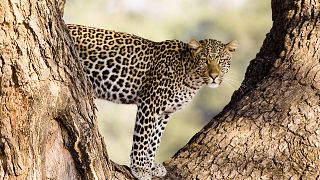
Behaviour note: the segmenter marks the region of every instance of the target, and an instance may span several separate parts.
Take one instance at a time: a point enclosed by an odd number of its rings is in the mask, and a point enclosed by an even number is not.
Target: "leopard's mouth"
[[[221,84],[214,83],[212,83],[208,85],[210,88],[216,88]]]

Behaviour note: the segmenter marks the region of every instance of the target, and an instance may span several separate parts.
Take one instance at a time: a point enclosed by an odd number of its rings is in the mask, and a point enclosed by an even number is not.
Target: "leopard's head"
[[[192,52],[192,55],[196,64],[194,69],[191,72],[193,77],[191,77],[193,85],[196,86],[208,85],[209,87],[214,88],[218,87],[221,83],[225,74],[227,73],[230,67],[231,58],[233,53],[237,49],[238,45],[237,41],[232,41],[226,44],[216,40],[210,39],[199,40],[201,41],[193,40],[189,41],[189,46]]]

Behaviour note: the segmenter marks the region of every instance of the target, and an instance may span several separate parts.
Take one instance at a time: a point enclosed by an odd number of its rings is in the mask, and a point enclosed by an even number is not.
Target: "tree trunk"
[[[35,1],[27,0],[1,0],[0,7],[0,90],[1,97],[0,120],[0,179],[109,179],[113,176],[123,177],[122,173],[118,173],[108,158],[102,138],[98,131],[94,109],[93,96],[91,90],[87,85],[83,70],[78,60],[73,44],[58,9],[65,3],[52,0]]]
[[[171,159],[165,163],[169,171],[165,179],[239,179],[264,177],[265,178],[320,178],[320,61],[320,5],[319,1],[285,0],[273,0],[272,4],[274,24],[261,49],[248,68],[245,79],[240,89],[234,93],[231,101],[221,113],[217,116]],[[45,0],[40,1],[20,0],[0,1],[0,92],[1,96],[0,119],[0,179],[133,179],[127,168],[112,163],[108,158],[103,140],[98,131],[91,88],[86,84],[86,80],[69,35],[60,14],[63,10],[63,1]]]

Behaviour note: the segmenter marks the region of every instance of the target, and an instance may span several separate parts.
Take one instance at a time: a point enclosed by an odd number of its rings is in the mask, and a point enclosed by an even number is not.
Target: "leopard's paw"
[[[151,175],[153,176],[162,177],[166,175],[167,171],[165,167],[161,164],[158,163],[154,163],[153,167],[151,169]]]
[[[150,173],[151,172],[148,172],[140,168],[137,168],[131,167],[131,172],[133,176],[140,180],[151,180],[152,176]]]

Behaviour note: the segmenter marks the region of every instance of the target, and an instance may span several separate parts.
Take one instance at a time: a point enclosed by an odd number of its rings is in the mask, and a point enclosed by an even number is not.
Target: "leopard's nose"
[[[210,77],[213,81],[213,83],[220,84],[219,78],[219,74],[215,73],[209,75]]]
[[[219,78],[219,74],[215,73],[209,75],[212,80],[212,82],[217,83],[217,81]]]
[[[218,74],[210,74],[210,76],[214,81],[218,76]]]

